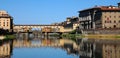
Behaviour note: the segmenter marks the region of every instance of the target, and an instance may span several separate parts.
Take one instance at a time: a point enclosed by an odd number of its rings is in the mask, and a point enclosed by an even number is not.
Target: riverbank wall
[[[120,34],[120,29],[84,29],[82,30],[81,30],[83,34]]]

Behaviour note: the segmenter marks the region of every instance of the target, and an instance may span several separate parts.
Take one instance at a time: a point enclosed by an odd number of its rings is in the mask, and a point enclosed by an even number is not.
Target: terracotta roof
[[[85,9],[78,12],[84,11],[96,9],[105,10],[120,10],[120,8],[116,6],[110,6],[112,5],[108,6],[96,6],[92,8]]]
[[[97,8],[100,8],[102,10],[120,10],[120,8],[119,8],[115,6],[102,6]]]

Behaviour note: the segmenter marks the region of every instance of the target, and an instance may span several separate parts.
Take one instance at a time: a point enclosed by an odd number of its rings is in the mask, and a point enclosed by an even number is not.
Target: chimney
[[[120,9],[120,3],[119,1],[118,6]]]

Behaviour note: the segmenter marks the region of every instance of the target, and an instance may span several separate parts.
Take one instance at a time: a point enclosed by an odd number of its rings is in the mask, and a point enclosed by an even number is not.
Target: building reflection
[[[75,45],[73,47],[77,48],[76,47],[78,46],[76,46],[74,41],[70,40],[62,39],[15,39],[13,42],[13,47],[16,48],[29,47],[27,48],[32,47],[61,47],[69,45]]]
[[[86,39],[82,38],[84,39],[79,39],[75,41],[69,39],[57,38],[59,37],[55,38],[52,37],[48,38],[36,38],[30,39],[23,37],[21,38],[23,39],[19,39],[19,38],[13,40],[13,49],[14,48],[37,48],[44,47],[48,48],[46,47],[60,48],[66,51],[68,55],[71,54],[75,55],[79,55],[80,57],[78,58],[120,58],[120,47],[119,43],[120,45],[120,40],[116,40],[118,39],[114,40],[106,39],[107,40],[103,39]],[[9,56],[10,53],[11,56],[11,52],[9,53],[8,52],[13,50],[9,50],[12,48],[10,48],[12,45],[8,44],[12,42],[8,41],[4,41],[4,46],[2,43],[0,46],[0,50],[1,48],[0,53],[2,50],[2,53],[0,54]],[[7,48],[4,48],[5,47]]]
[[[0,40],[0,58],[10,58],[11,54],[12,56],[13,46],[12,48],[13,44],[12,46],[12,40]]]
[[[68,55],[78,55],[79,57],[80,58],[120,58],[120,40],[108,40],[98,39],[100,40],[96,39],[98,40],[94,39],[82,39],[75,41],[69,39],[57,38],[36,38],[30,39],[24,38],[26,39],[14,39],[13,41],[11,40],[6,40],[0,41],[0,58],[5,58],[3,57],[9,58],[11,58],[9,57],[13,54],[12,53],[13,48],[39,48],[44,47],[48,48],[46,47],[60,48],[66,51]]]
[[[60,37],[54,36],[40,37],[42,36],[38,37],[34,37],[34,35],[31,40],[31,38],[27,36],[27,37],[22,34],[18,34],[17,37],[18,38],[13,41],[13,47],[16,48],[34,48],[47,47],[60,48],[68,52],[66,53],[69,54],[77,54],[78,53],[77,50],[78,46],[75,41],[68,39],[64,39]]]
[[[54,38],[48,39],[46,38],[38,39],[34,38],[36,39],[15,39],[13,42],[13,47],[16,48],[34,48],[47,47],[60,48],[68,52],[66,53],[69,54],[77,54],[78,53],[77,50],[78,47],[75,41],[68,39],[59,39],[61,38],[58,39]]]
[[[100,40],[96,39],[98,40],[92,39],[84,41],[80,44],[80,51],[79,49],[80,58],[120,58],[120,46],[119,43],[120,45],[120,40],[101,40],[103,39]]]
[[[104,50],[102,51],[103,53],[103,58],[120,58],[120,43],[117,41],[114,42],[115,41],[111,41],[113,42],[115,43],[110,43],[112,42],[105,44],[104,43],[102,48]]]

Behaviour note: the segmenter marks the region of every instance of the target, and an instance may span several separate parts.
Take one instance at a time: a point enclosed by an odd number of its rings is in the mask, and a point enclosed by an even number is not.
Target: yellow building
[[[0,28],[2,29],[9,30],[9,32],[12,32],[13,26],[13,19],[6,11],[0,10]]]
[[[81,25],[82,25],[84,29],[94,29],[109,28],[120,28],[120,8],[118,3],[118,6],[111,6],[113,5],[107,6],[96,6],[92,8],[90,8],[83,10],[79,11],[80,14],[79,14]]]

